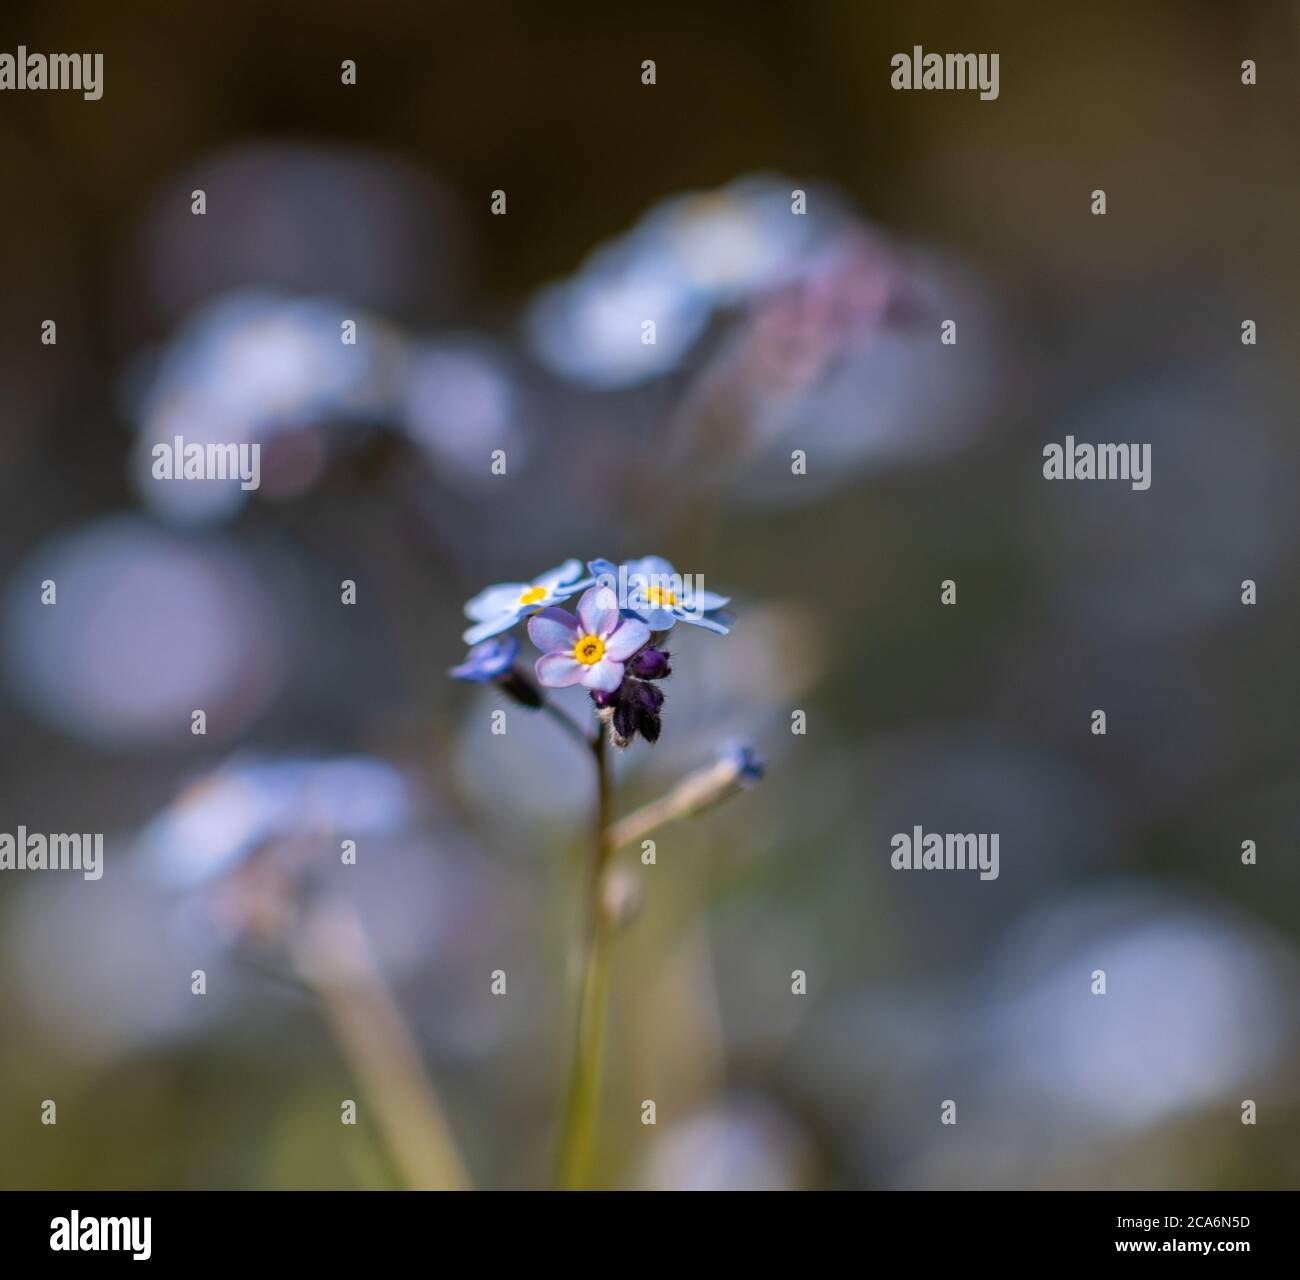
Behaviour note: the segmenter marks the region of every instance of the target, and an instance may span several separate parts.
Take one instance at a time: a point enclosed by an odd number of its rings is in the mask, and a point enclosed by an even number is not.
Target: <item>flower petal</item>
[[[595,585],[604,586],[612,590],[618,590],[619,571],[617,565],[607,559],[595,559],[587,562],[588,575],[581,580],[576,589],[584,590]]]
[[[559,566],[539,575],[533,580],[533,584],[553,590],[576,581],[582,573],[583,566],[581,561],[571,558]]]
[[[588,689],[599,690],[609,693],[617,690],[622,682],[624,671],[623,663],[614,661],[606,657],[582,670],[580,678],[582,685]],[[575,666],[581,665],[575,662]]]
[[[629,613],[648,625],[651,631],[666,631],[671,629],[679,615],[667,608],[652,606],[651,607],[643,596],[632,598],[629,603]]]
[[[517,655],[519,643],[511,636],[500,636],[485,641],[472,647],[461,664],[450,669],[449,673],[452,677],[466,681],[480,683],[494,680],[509,670]]]
[[[675,572],[671,563],[661,556],[647,556],[639,559],[627,562],[626,566],[629,577],[635,574],[646,579],[657,578],[671,578]]]
[[[569,655],[561,653],[548,653],[539,658],[534,667],[539,680],[545,686],[555,688],[568,687],[581,681],[585,682],[584,676],[589,671],[595,669],[585,667]]]
[[[697,626],[720,635],[729,635],[730,627],[714,617],[706,615],[684,615],[680,620],[686,623]]]
[[[551,598],[557,600],[567,599],[571,595],[584,591],[594,585],[595,579],[587,575],[576,581],[562,584],[557,588],[553,589]]]
[[[605,656],[616,662],[623,662],[650,640],[651,628],[638,619],[624,618],[611,634],[605,638]]]
[[[473,621],[483,621],[509,611],[518,603],[520,596],[528,590],[528,583],[509,583],[490,586],[467,602],[464,607],[465,615]]]
[[[534,614],[528,621],[527,628],[531,640],[544,654],[572,650],[578,634],[578,622],[573,615],[562,609],[551,607]]]
[[[580,599],[577,609],[579,621],[585,634],[593,634],[605,639],[618,624],[620,616],[616,594],[606,587],[597,586],[588,590]]]
[[[563,584],[560,588],[547,588],[546,605],[552,605],[566,600],[579,591],[584,589],[591,584],[586,581],[574,584]],[[538,607],[547,607],[543,605]]]
[[[512,627],[518,620],[520,615],[518,611],[511,611],[487,619],[474,625],[465,631],[462,638],[467,645],[473,646]]]
[[[725,607],[730,602],[730,598],[711,591],[701,589],[687,594],[682,606],[686,611],[702,613],[709,612]]]

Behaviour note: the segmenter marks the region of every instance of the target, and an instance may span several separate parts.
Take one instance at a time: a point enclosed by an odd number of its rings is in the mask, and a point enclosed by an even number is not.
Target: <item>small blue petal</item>
[[[718,615],[684,614],[680,616],[680,620],[688,624],[700,627],[716,634],[723,635],[729,634],[730,625],[720,620]]]
[[[567,560],[564,564],[542,574],[533,579],[533,586],[541,586],[551,590],[555,590],[567,587],[580,577],[582,570],[582,562],[575,558]]]
[[[516,608],[468,628],[463,634],[463,641],[468,645],[473,646],[514,626],[523,614],[524,610]]]
[[[518,642],[511,636],[497,636],[474,645],[469,651],[463,663],[449,670],[449,674],[454,678],[474,683],[486,683],[504,674],[512,667],[518,652]]]
[[[523,592],[527,590],[528,584],[520,583],[490,585],[464,605],[465,615],[472,621],[481,622],[497,616],[513,607]]]
[[[652,631],[664,631],[671,630],[677,619],[672,610],[664,608],[652,608],[645,611],[643,618],[651,628]]]
[[[625,567],[630,578],[634,575],[638,575],[646,579],[657,578],[670,578],[674,575],[675,571],[671,563],[662,557],[656,556],[649,556],[626,562]]]

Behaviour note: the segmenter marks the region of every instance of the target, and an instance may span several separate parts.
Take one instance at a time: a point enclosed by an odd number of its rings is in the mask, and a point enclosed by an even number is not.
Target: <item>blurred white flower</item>
[[[1239,1099],[1273,1075],[1296,1023],[1297,1005],[1283,976],[1296,960],[1266,934],[1218,913],[1172,899],[1157,891],[1116,885],[1109,893],[1041,909],[1007,938],[987,985],[984,1015],[968,1030],[977,1038],[998,1092],[1047,1105],[1064,1124],[1125,1129],[1151,1126],[1181,1113]],[[1092,994],[1092,973],[1106,971],[1106,995]]]
[[[258,443],[263,450],[261,489],[273,496],[280,487],[296,492],[316,477],[298,474],[305,453],[299,448],[281,477],[270,447],[291,432],[309,432],[317,437],[307,456],[319,473],[330,445],[319,434],[330,425],[379,419],[391,414],[405,353],[402,337],[379,318],[340,301],[321,298],[295,298],[254,291],[225,295],[196,312],[145,373],[138,367],[131,380],[135,385],[132,409],[138,428],[133,464],[134,484],[147,506],[174,519],[201,523],[226,518],[238,511],[251,496],[236,480],[159,481],[153,477],[153,446],[181,437],[187,443]],[[350,320],[357,324],[356,344],[342,342],[342,322]]]
[[[194,542],[156,528],[137,516],[119,516],[97,521],[35,548],[11,575],[4,618],[5,665],[16,696],[32,716],[76,738],[106,746],[209,741],[236,732],[263,708],[280,685],[285,669],[285,631],[277,619],[273,598],[250,560],[228,544]],[[195,707],[205,709],[209,720],[206,740],[190,737],[190,716]],[[56,605],[41,604],[40,583],[52,579],[58,592]]]
[[[437,473],[458,483],[487,488],[497,482],[488,463],[494,450],[504,450],[513,468],[528,460],[527,440],[519,421],[522,404],[504,359],[483,340],[463,337],[424,342],[410,350],[400,396],[399,415],[401,426],[430,459]]]
[[[740,501],[804,506],[865,471],[941,458],[967,444],[983,425],[1002,394],[1004,357],[995,305],[978,282],[953,265],[890,253],[864,236],[845,236],[811,261],[795,285],[755,301],[737,337],[703,373],[684,410],[697,416],[697,451],[717,457],[732,474],[731,490]],[[797,445],[807,456],[807,472],[790,484],[790,450]],[[940,322],[955,320],[959,340],[951,346],[940,343]],[[721,446],[710,447],[706,433],[724,429],[729,421],[735,424]]]
[[[538,359],[554,372],[597,388],[613,388],[631,385],[673,370],[699,337],[710,315],[705,296],[691,289],[669,263],[647,260],[638,246],[619,246],[596,253],[573,280],[544,289],[529,307],[525,321],[529,342]],[[655,323],[654,343],[643,341],[645,322]]]
[[[690,288],[697,290],[716,307],[778,281],[797,256],[831,225],[845,216],[836,197],[821,188],[810,192],[811,212],[795,215],[791,193],[800,184],[771,177],[746,177],[716,191],[671,197],[658,204],[644,217],[630,236],[648,256],[660,256]]]
[[[550,369],[577,382],[604,389],[629,386],[675,369],[701,336],[715,311],[780,281],[790,273],[799,255],[819,238],[848,221],[837,198],[822,190],[808,191],[810,211],[803,215],[792,212],[792,191],[801,184],[787,179],[749,176],[715,192],[675,196],[658,203],[628,234],[596,250],[569,280],[545,288],[530,306],[525,320],[529,343],[540,361]],[[655,343],[642,342],[642,326],[647,320],[655,323]]]
[[[166,885],[194,887],[225,874],[261,845],[275,839],[339,835],[351,838],[397,830],[411,818],[412,806],[406,783],[398,771],[383,762],[360,756],[323,759],[236,759],[193,782],[142,831],[138,846],[146,866]]]
[[[799,1038],[800,1069],[812,1080],[810,1087],[855,1119],[852,1141],[862,1178],[893,1187],[926,1188],[1107,1185],[1196,1185],[1213,1167],[1188,1161],[1221,1159],[1222,1147],[1213,1143],[1201,1157],[1187,1143],[1148,1140],[1154,1131],[1210,1113],[1232,1118],[1244,1097],[1295,1105],[1296,952],[1287,939],[1210,902],[1190,899],[1157,884],[1124,879],[1038,901],[1000,935],[987,960],[936,968],[920,951],[902,979],[873,987],[851,1006],[818,1012]],[[959,1103],[959,1126],[947,1131],[937,1123],[938,1101],[947,1097]],[[1106,994],[1093,994],[1096,970],[1106,972]]]

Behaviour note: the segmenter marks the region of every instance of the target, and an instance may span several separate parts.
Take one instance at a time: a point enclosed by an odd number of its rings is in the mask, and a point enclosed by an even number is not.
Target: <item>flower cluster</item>
[[[658,683],[671,675],[670,654],[663,646],[664,637],[680,621],[723,636],[729,632],[728,598],[704,589],[694,578],[678,574],[666,559],[646,556],[617,565],[607,560],[591,560],[585,567],[574,559],[528,582],[491,586],[468,602],[464,610],[472,623],[463,636],[471,647],[464,662],[449,672],[455,678],[478,683],[494,682],[526,705],[544,706],[544,696],[516,663],[518,643],[505,633],[526,617],[528,635],[541,654],[535,663],[536,680],[546,688],[584,687],[615,745],[626,748],[638,734],[652,744],[660,735],[664,694]],[[575,614],[557,606],[581,591]]]

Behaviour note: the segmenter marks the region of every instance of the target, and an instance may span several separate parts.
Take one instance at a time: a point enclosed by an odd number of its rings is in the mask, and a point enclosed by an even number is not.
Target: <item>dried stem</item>
[[[468,1190],[471,1183],[432,1084],[424,1070],[418,1048],[376,962],[360,922],[351,907],[333,899],[316,904],[307,916],[292,954],[297,973],[322,1002],[326,1018],[343,1055],[368,1100],[387,1145],[409,1190]]]
[[[642,839],[667,823],[699,813],[723,801],[740,788],[740,771],[736,763],[729,759],[724,759],[689,775],[663,796],[649,803],[612,825],[607,832],[605,842],[610,852]]]

